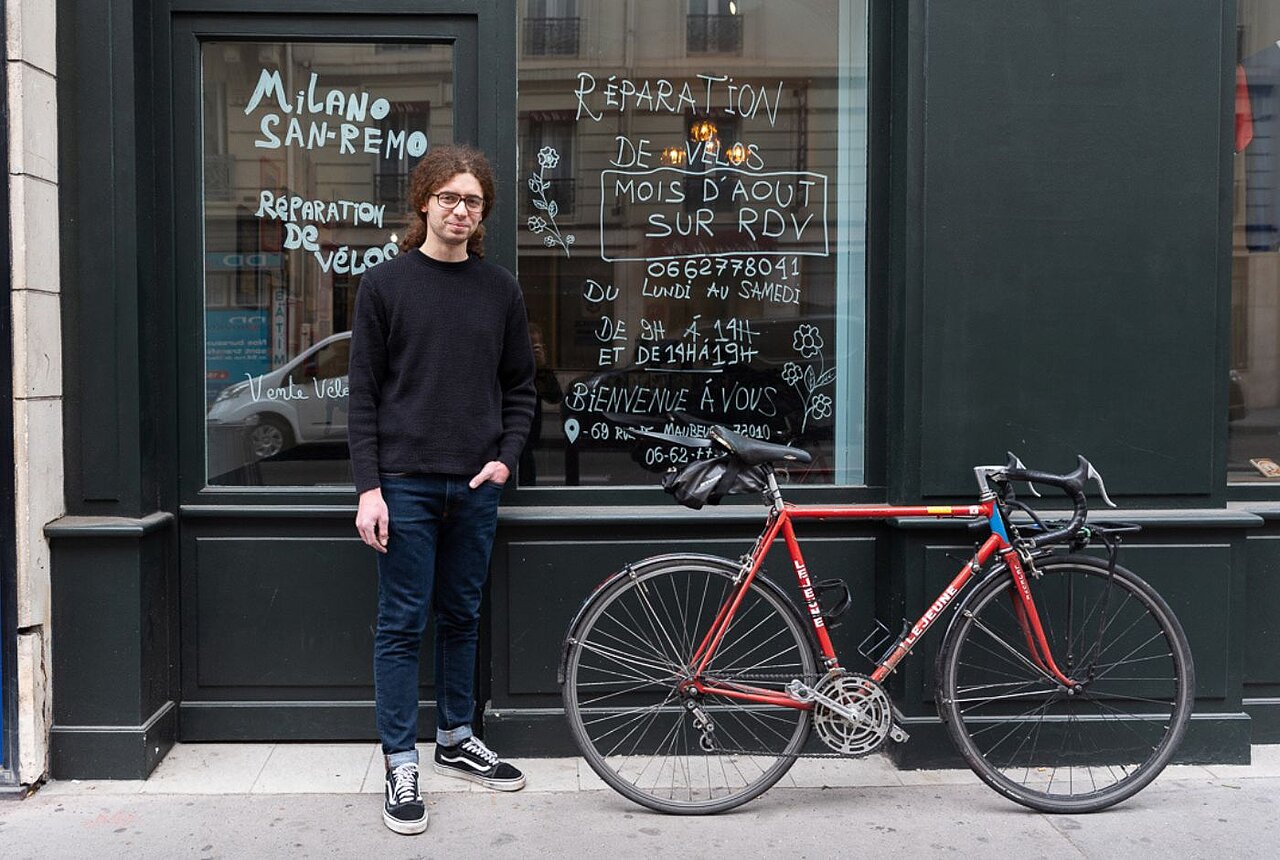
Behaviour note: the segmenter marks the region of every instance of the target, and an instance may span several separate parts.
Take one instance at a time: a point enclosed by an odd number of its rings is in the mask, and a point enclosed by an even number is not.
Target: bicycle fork
[[[1031,593],[1028,577],[1021,558],[1015,549],[1009,548],[1003,555],[1015,585],[1013,600],[1015,617],[1024,636],[1028,651],[1035,666],[1046,678],[1063,686],[1069,695],[1074,695],[1082,690],[1081,685],[1067,676],[1056,664]]]

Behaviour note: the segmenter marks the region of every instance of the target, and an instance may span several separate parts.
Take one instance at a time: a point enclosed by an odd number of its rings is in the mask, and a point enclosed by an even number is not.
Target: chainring
[[[812,715],[814,728],[820,739],[832,750],[845,756],[865,756],[879,749],[888,736],[893,725],[893,711],[891,702],[881,686],[871,679],[861,674],[835,671],[824,677],[814,688],[820,694],[855,713],[857,718],[852,720],[833,710],[820,700],[814,702]]]

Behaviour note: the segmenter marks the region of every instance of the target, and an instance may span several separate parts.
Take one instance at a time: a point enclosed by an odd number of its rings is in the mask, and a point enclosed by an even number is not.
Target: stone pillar
[[[65,513],[63,478],[62,377],[60,307],[55,18],[55,5],[47,0],[5,0],[10,210],[10,241],[12,250],[13,386],[17,553],[18,697],[18,780],[30,784],[41,778],[48,770],[48,742],[51,713],[50,676],[50,550],[42,526]]]

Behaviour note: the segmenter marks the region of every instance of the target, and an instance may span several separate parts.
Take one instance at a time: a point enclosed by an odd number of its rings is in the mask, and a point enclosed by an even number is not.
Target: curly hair
[[[496,188],[492,167],[484,154],[474,147],[450,144],[433,147],[413,170],[410,177],[409,200],[411,207],[408,229],[399,246],[402,251],[410,251],[421,246],[427,237],[427,214],[421,210],[429,203],[430,195],[459,173],[471,173],[481,185],[484,201],[480,224],[468,241],[467,251],[476,256],[483,256],[484,219],[489,215],[495,200]]]

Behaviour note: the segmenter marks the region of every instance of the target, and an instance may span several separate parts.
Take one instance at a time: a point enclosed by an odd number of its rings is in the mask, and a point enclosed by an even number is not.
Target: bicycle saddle
[[[812,461],[811,454],[801,449],[765,442],[735,433],[717,424],[708,431],[708,436],[725,449],[732,453],[748,465],[753,466],[777,460],[806,464]]]

